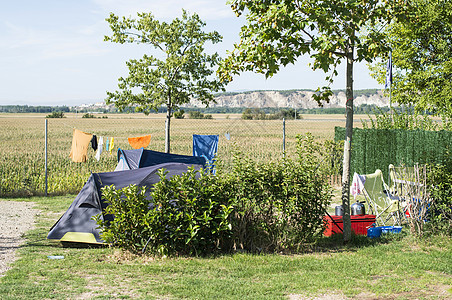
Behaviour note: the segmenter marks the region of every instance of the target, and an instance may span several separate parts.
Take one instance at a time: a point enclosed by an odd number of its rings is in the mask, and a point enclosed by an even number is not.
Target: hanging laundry
[[[128,138],[128,141],[129,143],[134,149],[145,148],[149,145],[151,139],[151,135],[145,135],[147,136],[133,137]]]
[[[94,151],[96,151],[98,147],[97,136],[95,135],[93,135],[91,141],[91,145]]]
[[[112,154],[112,150],[114,149],[114,137],[111,137],[111,139],[109,149],[110,154]]]
[[[86,133],[74,128],[73,133],[73,137],[71,150],[69,155],[74,162],[86,162],[87,160],[87,152],[88,148],[93,136],[92,134]]]
[[[215,169],[214,163],[218,148],[219,136],[217,135],[199,135],[193,134],[193,156],[204,157],[209,165],[209,168],[215,173],[214,167]]]
[[[99,138],[98,147],[95,157],[97,160],[98,161],[100,160],[100,156],[102,152],[103,146],[103,138],[101,135]]]
[[[353,178],[352,184],[350,188],[350,191],[352,195],[353,195],[355,200],[359,194],[361,194],[364,189],[364,184],[366,180],[366,179],[365,175],[360,175],[355,172]]]
[[[109,146],[110,146],[109,142],[109,138],[107,136],[105,150],[106,152],[109,151]]]

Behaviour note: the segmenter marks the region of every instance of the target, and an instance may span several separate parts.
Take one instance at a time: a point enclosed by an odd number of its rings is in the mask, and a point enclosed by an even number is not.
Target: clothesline
[[[115,139],[118,140],[118,137],[112,136],[99,136],[99,142],[97,139],[97,135],[90,133],[86,133],[73,127],[73,137],[70,155],[69,155],[74,162],[86,162],[88,149],[90,144],[94,151],[96,151],[95,157],[99,162],[104,146],[104,137],[105,139],[105,150],[112,154],[112,152],[115,148]],[[205,155],[207,160],[211,162],[217,151],[219,135],[193,135],[193,155],[198,156]],[[146,148],[150,143],[151,135],[144,135],[146,136],[132,137],[128,137],[127,139],[130,146],[135,149]],[[225,137],[229,140],[230,138],[230,134],[226,132]],[[202,149],[200,153],[197,153],[197,149]]]
[[[112,135],[107,133],[103,134],[98,134],[97,132],[96,136],[105,136],[114,137],[116,139],[127,139],[131,136],[127,136],[115,135],[117,134]],[[64,122],[61,122],[57,124],[60,125],[62,125],[69,128],[74,129],[76,129],[77,128],[72,125],[74,124],[68,124]],[[90,132],[91,130],[82,130],[80,131],[86,132]]]
[[[74,162],[87,162],[87,152],[90,144],[94,151],[96,151],[95,157],[99,162],[101,153],[103,152],[104,137],[105,137],[105,150],[111,153],[115,148],[115,137],[117,142],[117,137],[111,136],[113,137],[103,136],[99,136],[99,142],[97,139],[97,135],[91,133],[87,133],[77,129],[73,127],[73,137],[70,155],[69,155]],[[136,137],[131,137],[127,138],[129,144],[135,149],[144,148],[148,146],[150,142],[151,136],[151,135]]]

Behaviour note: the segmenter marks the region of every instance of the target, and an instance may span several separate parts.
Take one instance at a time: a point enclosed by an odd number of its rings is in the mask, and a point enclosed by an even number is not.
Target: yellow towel
[[[134,137],[128,138],[128,141],[132,148],[137,149],[142,148],[140,147],[146,148],[149,144],[151,139],[151,135],[145,135],[147,136]]]
[[[110,145],[109,146],[109,151],[111,155],[112,153],[113,148],[114,150],[114,137],[111,137]]]
[[[86,133],[74,128],[73,133],[73,137],[71,150],[69,155],[74,162],[86,162],[87,160],[87,151],[93,136],[92,134]]]

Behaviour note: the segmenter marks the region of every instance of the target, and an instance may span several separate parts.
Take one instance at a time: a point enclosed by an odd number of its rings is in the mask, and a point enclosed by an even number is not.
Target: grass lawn
[[[152,299],[308,299],[316,296],[322,299],[341,299],[345,298],[368,299],[452,299],[452,239],[444,237],[428,237],[422,240],[417,240],[408,235],[405,228],[402,234],[386,236],[380,239],[371,240],[364,237],[355,237],[352,243],[344,247],[338,237],[326,238],[309,253],[293,255],[272,254],[256,255],[241,253],[205,258],[154,258],[134,256],[113,248],[63,248],[60,244],[46,240],[47,231],[73,201],[74,196],[13,199],[15,201],[33,201],[41,212],[37,218],[36,228],[26,234],[26,244],[18,250],[19,259],[0,281],[0,299]],[[64,259],[57,260],[47,258],[53,255],[63,255]]]

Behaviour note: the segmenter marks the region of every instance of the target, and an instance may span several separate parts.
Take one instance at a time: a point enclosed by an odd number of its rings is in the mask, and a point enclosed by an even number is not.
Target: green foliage
[[[398,112],[394,110],[387,112],[380,111],[374,110],[375,120],[369,114],[370,128],[367,120],[362,121],[363,128],[368,129],[368,128],[377,129],[397,129],[414,130],[418,129],[431,131],[444,130],[452,130],[452,123],[447,118],[443,118],[442,122],[438,122],[434,121],[431,117],[427,115],[423,115],[418,113],[409,111],[403,112]]]
[[[82,117],[83,118],[96,118],[93,114],[89,113],[85,113]]]
[[[414,0],[407,2],[409,10],[404,18],[394,22],[387,26],[384,32],[391,44],[394,75],[393,74],[392,100],[401,104],[415,104],[416,110],[421,111],[427,110],[437,115],[441,115],[450,118],[452,117],[452,62],[452,13],[452,2],[440,0]],[[373,66],[374,76],[384,83],[385,61]],[[387,55],[381,58],[386,61]]]
[[[50,114],[45,117],[47,118],[64,118],[65,116],[64,117],[64,112],[62,111],[55,111]]]
[[[376,169],[381,169],[387,179],[388,174],[388,168],[389,164],[398,165],[414,166],[417,163],[422,164],[444,164],[447,151],[452,148],[452,132],[443,130],[437,131],[412,130],[400,129],[363,129],[355,128],[353,131],[352,147],[354,152],[351,162],[351,171],[361,174],[367,174],[375,172]],[[343,141],[345,128],[335,127],[335,141]]]
[[[241,118],[245,120],[265,120],[266,118],[266,113],[258,108],[250,109],[252,108],[248,108],[243,111]]]
[[[174,117],[177,119],[183,119],[184,117],[185,111],[181,109],[178,110],[174,112]]]
[[[0,105],[0,112],[17,113],[41,113],[64,112],[68,112],[70,111],[69,107],[65,106],[38,106],[18,105]]]
[[[232,170],[229,174],[233,188],[233,203],[234,207],[233,234],[235,247],[245,249],[249,251],[297,251],[308,244],[315,242],[322,233],[323,223],[322,218],[325,209],[331,199],[331,194],[325,178],[318,169],[321,158],[318,151],[322,148],[309,137],[305,138],[298,136],[298,158],[266,163],[257,163],[247,158],[241,153],[236,153]]]
[[[107,104],[113,103],[121,110],[135,104],[135,109],[147,114],[152,110],[156,111],[163,105],[167,107],[166,139],[166,151],[170,152],[170,121],[173,110],[177,110],[180,105],[190,102],[190,98],[197,98],[201,103],[206,104],[213,100],[213,92],[224,90],[224,84],[211,76],[214,72],[213,68],[221,61],[218,54],[207,55],[204,51],[205,42],[219,43],[223,39],[217,31],[206,33],[201,29],[206,25],[197,14],[190,15],[183,9],[182,19],[176,18],[170,23],[157,21],[151,13],[138,13],[138,19],[126,18],[121,19],[112,13],[107,20],[113,33],[111,37],[106,35],[104,40],[122,44],[127,43],[145,44],[155,49],[158,55],[154,56],[145,54],[141,59],[131,59],[126,63],[129,70],[129,76],[125,78],[119,78],[118,91],[112,92],[107,92],[108,96],[106,100]]]
[[[231,226],[229,217],[232,211],[230,200],[230,187],[222,177],[216,177],[207,172],[191,170],[180,176],[175,176],[170,179],[164,179],[164,171],[159,172],[162,180],[154,186],[152,196],[156,209],[151,211],[149,221],[152,227],[150,244],[152,248],[161,252],[197,255],[203,255],[212,253],[222,249],[231,232]]]
[[[385,36],[377,25],[393,18],[397,18],[404,6],[399,3],[374,0],[370,1],[325,1],[319,2],[315,0],[301,1],[252,1],[240,0],[230,1],[231,7],[238,16],[246,12],[247,25],[241,28],[240,41],[234,45],[234,49],[221,64],[219,71],[221,78],[226,81],[232,80],[232,76],[245,71],[255,71],[269,77],[277,73],[280,67],[295,62],[300,55],[309,54],[313,61],[311,65],[313,70],[321,69],[326,73],[332,72],[325,78],[330,85],[337,73],[337,67],[343,59],[347,59],[351,62],[356,61],[372,61],[380,52],[386,52],[390,49],[384,42]],[[320,105],[320,100],[327,100],[333,93],[328,85],[318,89],[314,97]],[[365,29],[364,35],[359,36],[359,32]]]
[[[435,234],[444,234],[452,237],[452,156],[451,152],[447,152],[445,159],[443,164],[436,165],[432,166],[431,171],[429,175],[429,179],[432,184],[430,194],[433,199],[433,207],[430,208],[429,217],[428,215],[429,222],[425,225],[426,231]]]
[[[309,244],[316,242],[323,232],[323,218],[324,212],[331,199],[331,192],[323,169],[318,167],[322,162],[323,145],[315,141],[310,134],[305,137],[298,136],[297,158],[263,163],[257,163],[237,152],[234,156],[232,170],[222,168],[219,160],[216,174],[190,169],[187,173],[167,179],[165,170],[160,170],[160,181],[149,191],[132,186],[116,191],[114,187],[106,187],[102,192],[109,205],[104,213],[116,216],[113,221],[96,220],[102,229],[102,238],[107,242],[138,253],[146,248],[147,252],[163,255],[204,255],[221,251],[226,252],[236,248],[254,252],[298,251]]]
[[[229,218],[232,208],[229,202],[229,186],[222,182],[222,178],[192,169],[180,176],[174,176],[169,179],[165,178],[166,170],[162,169],[158,173],[161,179],[153,188],[149,196],[146,192],[146,188],[131,186],[118,190],[113,187],[106,187],[103,191],[104,196],[110,204],[104,213],[116,215],[112,222],[97,220],[103,229],[102,238],[107,242],[129,250],[135,253],[146,250],[151,253],[163,255],[205,255],[219,251],[230,234],[231,226]]]
[[[344,145],[342,141],[325,140],[321,147],[322,147],[323,158],[319,166],[322,174],[329,175],[342,175],[343,159],[343,149]]]
[[[212,115],[211,114],[207,114],[205,115],[202,113],[198,111],[190,111],[189,114],[189,118],[192,119],[213,119]]]
[[[252,109],[250,108],[246,108],[243,112],[241,118],[244,120],[280,120],[284,119],[289,120],[298,119],[302,119],[302,118],[299,114],[299,112],[292,108],[284,109],[280,110],[279,108],[275,113],[270,114],[266,114],[265,110],[264,110],[257,108]]]
[[[204,33],[201,29],[206,25],[196,13],[190,16],[183,10],[182,19],[176,18],[171,23],[161,22],[155,19],[151,13],[138,13],[138,19],[128,18],[120,18],[112,13],[107,20],[113,33],[113,36],[105,36],[105,41],[109,41],[122,44],[126,43],[145,44],[151,46],[163,55],[164,60],[151,55],[145,55],[139,60],[133,59],[127,62],[129,70],[129,78],[119,78],[119,91],[113,92],[108,92],[107,104],[114,102],[117,107],[123,108],[135,103],[137,111],[149,112],[164,104],[170,109],[189,102],[191,97],[195,97],[203,103],[208,103],[213,100],[213,95],[209,92],[222,90],[222,84],[216,80],[205,79],[214,73],[212,69],[219,61],[219,54],[208,55],[204,53],[204,44],[209,41],[216,43],[220,42],[222,38],[217,32]],[[140,89],[141,93],[133,94],[132,89]]]
[[[284,119],[289,120],[298,119],[302,119],[302,117],[300,116],[298,111],[292,108],[287,108],[289,109],[283,109],[279,111],[269,118],[274,119]]]
[[[141,251],[146,244],[149,234],[149,229],[147,215],[151,202],[146,196],[146,188],[140,188],[134,185],[118,190],[113,186],[107,186],[102,189],[102,195],[108,205],[103,212],[106,216],[104,222],[98,215],[95,222],[103,228],[101,235],[105,242],[136,252]],[[111,216],[115,216],[112,221],[109,220]]]

